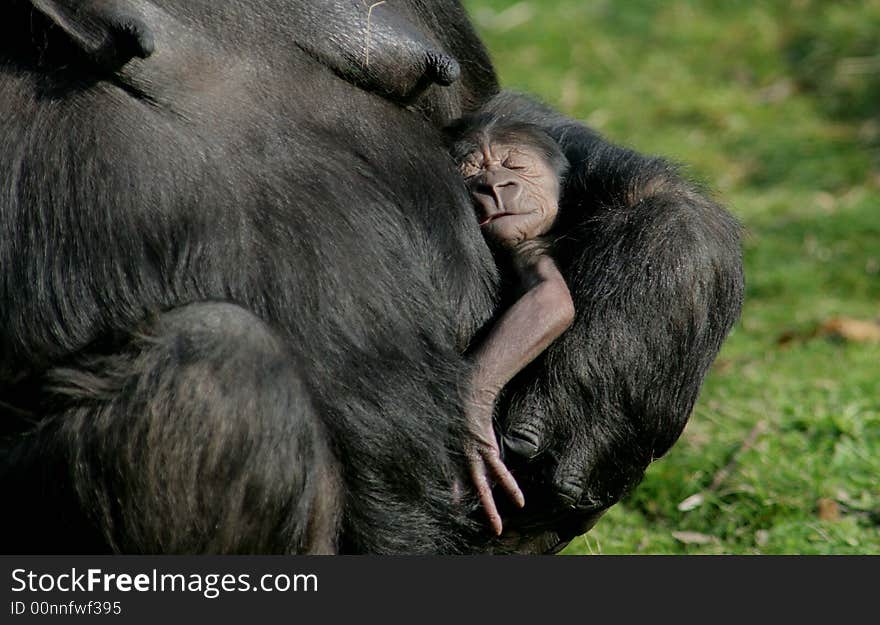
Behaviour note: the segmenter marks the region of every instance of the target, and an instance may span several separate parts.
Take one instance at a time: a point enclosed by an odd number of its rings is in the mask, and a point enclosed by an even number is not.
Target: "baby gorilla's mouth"
[[[500,218],[512,215],[515,213],[509,213],[505,212],[503,213],[499,213],[491,215],[479,222],[479,225],[482,227],[487,225],[491,223]]]

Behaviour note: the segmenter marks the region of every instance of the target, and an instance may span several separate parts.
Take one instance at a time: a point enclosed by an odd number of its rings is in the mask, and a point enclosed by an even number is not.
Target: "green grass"
[[[468,5],[495,59],[505,87],[527,91],[601,130],[613,141],[683,162],[691,176],[707,183],[746,226],[747,301],[743,315],[712,370],[686,432],[670,453],[652,466],[638,490],[609,512],[591,533],[574,541],[566,553],[880,554],[880,345],[812,336],[816,327],[833,316],[880,319],[880,38],[880,0],[841,1],[615,0],[468,0]],[[685,513],[678,505],[690,495],[703,492],[703,504]],[[763,426],[751,447],[742,444],[758,424]],[[712,490],[710,485],[724,466],[730,473]],[[794,341],[779,341],[788,332]]]

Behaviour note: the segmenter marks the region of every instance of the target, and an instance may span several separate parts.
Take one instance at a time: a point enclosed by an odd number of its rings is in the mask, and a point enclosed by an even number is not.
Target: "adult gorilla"
[[[461,552],[547,549],[579,533],[619,498],[679,436],[709,365],[740,309],[742,281],[737,227],[725,212],[684,183],[667,164],[608,144],[591,131],[523,98],[500,94],[490,61],[457,0],[387,2],[406,25],[402,56],[373,71],[345,56],[366,22],[359,0],[239,0],[8,0],[0,11],[0,413],[2,429],[3,552]],[[576,326],[512,383],[499,410],[509,462],[526,489],[527,509],[507,514],[505,537],[493,540],[470,496],[460,496],[462,429],[461,388],[469,376],[465,348],[496,311],[500,279],[474,220],[466,191],[445,150],[442,127],[487,102],[505,114],[541,123],[559,140],[574,166],[563,196],[565,236],[554,251],[576,298]],[[381,76],[412,58],[413,45],[429,51],[417,76]],[[396,35],[378,22],[374,35],[394,45]]]

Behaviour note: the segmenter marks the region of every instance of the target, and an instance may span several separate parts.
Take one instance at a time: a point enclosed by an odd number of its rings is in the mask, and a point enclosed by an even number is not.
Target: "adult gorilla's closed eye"
[[[456,59],[462,68],[458,82],[446,61],[415,62],[416,73],[352,73],[346,46],[323,48],[309,17],[313,0],[101,0],[10,0],[0,8],[0,424],[0,479],[4,500],[16,502],[3,513],[3,552],[460,552],[547,548],[579,531],[638,481],[648,463],[677,440],[704,375],[739,310],[742,285],[737,229],[728,215],[679,179],[668,165],[610,145],[590,131],[519,96],[499,95],[490,62],[457,0],[390,2],[383,38],[405,25],[406,52],[385,67],[396,69],[428,48],[432,59]],[[463,469],[461,388],[470,374],[462,353],[495,312],[500,283],[461,179],[445,149],[442,126],[481,106],[543,126],[559,141],[573,166],[564,191],[555,256],[571,288],[577,311],[576,326],[509,385],[501,404],[505,442],[529,503],[524,512],[507,517],[500,542],[454,497],[453,486]],[[332,2],[341,32],[361,32],[359,3]]]

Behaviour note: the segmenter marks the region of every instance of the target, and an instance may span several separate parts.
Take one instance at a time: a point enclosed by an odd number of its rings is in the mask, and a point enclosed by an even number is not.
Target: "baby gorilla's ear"
[[[76,45],[97,63],[113,68],[122,66],[134,57],[147,58],[153,54],[155,46],[153,33],[139,9],[137,0],[31,0],[32,5],[64,31]]]

